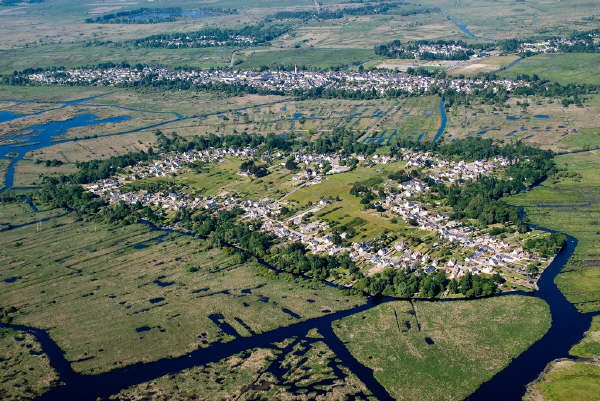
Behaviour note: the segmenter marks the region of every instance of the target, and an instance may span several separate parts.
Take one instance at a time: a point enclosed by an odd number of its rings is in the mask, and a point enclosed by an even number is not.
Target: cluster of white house
[[[419,58],[425,54],[432,54],[436,56],[441,56],[447,58],[451,58],[459,54],[472,54],[474,53],[473,49],[468,48],[459,44],[410,44],[406,45],[402,45],[398,47],[392,47],[391,51],[396,51],[401,53],[410,55],[415,58]],[[479,56],[483,56],[480,52]]]
[[[311,252],[333,255],[346,253],[357,263],[367,266],[370,275],[387,268],[397,268],[410,270],[421,269],[428,273],[442,268],[452,277],[458,277],[469,272],[474,274],[492,273],[501,268],[525,275],[524,267],[531,263],[539,263],[545,260],[527,252],[517,243],[509,243],[455,221],[435,211],[428,210],[424,205],[414,200],[415,196],[428,192],[429,187],[420,179],[413,179],[399,184],[390,180],[385,183],[386,197],[376,203],[421,229],[437,233],[439,243],[452,243],[464,249],[465,256],[460,262],[455,259],[447,261],[432,260],[429,255],[410,249],[402,242],[383,248],[376,248],[364,242],[352,242],[345,246],[337,245],[326,222],[304,217],[314,215],[330,203],[325,199],[288,219],[282,219],[279,214],[286,201],[264,199],[257,201],[241,199],[234,194],[226,193],[218,196],[194,197],[177,193],[122,192],[120,188],[133,180],[150,176],[161,176],[174,173],[186,164],[194,161],[219,162],[227,157],[256,158],[255,150],[249,148],[241,149],[224,148],[171,154],[162,160],[149,163],[141,163],[128,169],[124,174],[87,185],[88,190],[114,203],[140,204],[169,210],[194,209],[226,210],[236,208],[243,210],[245,219],[260,221],[260,228],[288,241],[298,241],[304,243]],[[451,181],[471,176],[489,174],[501,167],[508,165],[511,161],[501,158],[471,162],[451,162],[429,153],[405,150],[400,157],[416,165],[435,168],[429,170],[433,179]],[[333,167],[345,164],[346,159],[338,155],[321,155],[310,153],[295,152],[291,154],[297,162],[306,165],[330,163]],[[355,155],[355,157],[371,164],[376,160],[385,163],[395,160],[389,156],[374,156],[368,157]],[[283,159],[285,155],[277,152],[274,157]],[[347,239],[347,233],[341,233],[342,239]],[[532,282],[522,282],[526,286]]]
[[[538,41],[525,42],[520,45],[518,51],[520,53],[557,53],[565,49],[576,46],[586,46],[589,42],[584,39],[556,38]]]
[[[444,92],[451,90],[466,93],[470,93],[476,89],[511,90],[530,85],[528,82],[505,79],[499,80],[489,80],[474,78],[443,78],[378,71],[359,72],[347,71],[240,71],[218,70],[170,70],[160,67],[146,67],[140,70],[134,68],[78,69],[57,70],[34,73],[26,75],[29,80],[49,84],[77,84],[110,86],[134,83],[146,79],[153,81],[183,81],[196,85],[217,84],[249,86],[261,90],[289,93],[314,89],[331,89],[361,92],[374,92],[383,94],[391,90],[396,90],[413,94]]]
[[[199,37],[181,36],[182,37],[156,38],[149,39],[142,41],[138,41],[136,46],[143,47],[157,47],[180,48],[205,47],[213,47],[231,45],[248,45],[253,44],[257,41],[249,36],[235,35],[226,40],[218,39],[213,36],[205,35]]]

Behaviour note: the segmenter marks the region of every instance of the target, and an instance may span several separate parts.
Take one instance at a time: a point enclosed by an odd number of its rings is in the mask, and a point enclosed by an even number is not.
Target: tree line
[[[109,13],[95,17],[86,18],[84,23],[107,24],[151,24],[169,22],[174,22],[188,14],[192,15],[195,13],[205,16],[213,16],[237,14],[239,10],[232,8],[225,8],[207,7],[186,11],[179,7],[168,7],[166,8],[140,8],[113,13]]]

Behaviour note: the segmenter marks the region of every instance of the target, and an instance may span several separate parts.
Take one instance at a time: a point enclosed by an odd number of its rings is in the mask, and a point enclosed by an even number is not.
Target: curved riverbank
[[[570,348],[582,340],[585,332],[590,327],[592,314],[583,314],[578,312],[574,305],[567,301],[554,282],[556,277],[572,255],[577,245],[577,241],[574,237],[567,235],[567,243],[544,272],[538,282],[539,289],[531,295],[544,300],[550,307],[552,319],[552,324],[548,332],[542,338],[509,364],[506,368],[497,374],[489,381],[481,385],[479,389],[465,400],[470,401],[520,401],[525,393],[528,384],[534,381],[546,367],[548,363],[556,359],[568,357]],[[535,228],[545,230],[539,226]]]
[[[128,387],[194,367],[217,361],[249,349],[270,347],[276,343],[316,328],[324,337],[324,341],[344,363],[369,389],[379,400],[393,400],[386,389],[375,380],[372,370],[358,362],[341,341],[333,335],[331,325],[338,320],[369,309],[380,303],[396,300],[392,298],[377,300],[369,298],[365,304],[348,310],[337,312],[249,337],[240,337],[230,342],[213,344],[180,357],[164,359],[153,362],[135,364],[97,375],[83,375],[74,372],[58,346],[44,330],[18,325],[5,325],[10,328],[26,331],[36,336],[65,385],[53,389],[38,399],[43,400],[63,400],[67,399],[90,400],[115,394]],[[558,291],[553,281],[571,255],[576,246],[576,240],[569,236],[569,241],[542,275],[539,282],[540,290],[530,295],[546,300],[550,306],[553,319],[552,327],[545,336],[517,358],[506,368],[480,387],[468,400],[502,401],[519,400],[525,390],[525,386],[536,378],[550,360],[567,353],[571,345],[579,341],[588,327],[591,316],[580,315]],[[432,302],[453,302],[455,299],[443,299]],[[168,232],[178,232],[170,229],[159,229]]]

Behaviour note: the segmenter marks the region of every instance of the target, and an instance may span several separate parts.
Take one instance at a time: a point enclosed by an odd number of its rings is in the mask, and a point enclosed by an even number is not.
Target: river
[[[164,359],[148,363],[139,363],[96,375],[84,375],[74,372],[58,346],[44,330],[18,325],[0,325],[27,332],[36,337],[65,385],[53,389],[41,396],[38,400],[59,401],[67,399],[90,400],[115,394],[128,387],[187,369],[218,361],[246,350],[257,348],[272,348],[274,343],[300,336],[312,329],[317,329],[324,336],[323,340],[349,370],[359,378],[379,400],[393,400],[391,396],[374,378],[373,371],[356,360],[341,341],[334,335],[331,325],[335,321],[369,309],[379,304],[375,299],[368,299],[365,304],[348,310],[341,311],[248,337],[238,337],[231,342],[214,344],[179,357]],[[548,303],[552,317],[552,324],[549,330],[543,337],[467,398],[468,401],[520,401],[528,383],[534,380],[551,360],[568,356],[568,350],[582,339],[585,331],[589,329],[593,314],[582,314],[564,297],[553,281],[574,252],[578,241],[569,235],[566,244],[538,280],[539,289],[529,296],[541,298]],[[394,298],[387,298],[379,302],[388,302]],[[174,232],[166,228],[164,232]],[[443,300],[450,303],[454,300]]]
[[[442,137],[446,129],[447,123],[447,114],[445,106],[445,99],[441,98],[439,105],[440,114],[441,118],[440,126],[433,140],[433,142],[438,142]]]
[[[173,115],[175,118],[137,128],[106,134],[101,134],[82,138],[56,139],[66,134],[72,128],[99,125],[107,123],[118,123],[131,120],[131,116],[123,115],[99,120],[96,115],[89,113],[78,114],[74,118],[63,121],[54,121],[30,127],[22,133],[3,137],[4,144],[0,144],[0,159],[9,160],[4,179],[4,187],[0,189],[0,193],[13,189],[20,189],[14,187],[15,164],[24,159],[29,152],[64,143],[84,141],[129,134],[155,129],[173,123],[190,119],[203,118],[234,112],[239,112],[261,107],[290,102],[292,99],[281,99],[283,100],[245,106],[234,109],[203,113],[187,116],[174,112],[166,112],[137,109],[114,105],[96,104],[89,105],[96,107],[110,107],[120,110],[159,114]],[[56,103],[62,106],[28,114],[18,114],[4,111],[0,111],[0,122],[8,121],[44,113],[69,106],[81,104],[115,92],[108,93],[86,98]],[[16,102],[27,103],[20,100]]]

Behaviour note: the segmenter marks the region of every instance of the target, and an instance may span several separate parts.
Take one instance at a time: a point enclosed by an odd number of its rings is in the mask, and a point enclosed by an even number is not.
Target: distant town
[[[265,71],[193,70],[171,70],[162,67],[116,68],[93,68],[63,69],[26,74],[24,78],[34,83],[53,85],[86,85],[109,86],[130,85],[144,81],[149,82],[184,82],[194,85],[220,85],[245,86],[268,92],[291,93],[319,89],[324,90],[329,89],[353,92],[374,92],[381,95],[391,91],[397,91],[409,94],[421,94],[454,91],[460,93],[470,93],[478,89],[490,89],[495,92],[501,90],[509,92],[521,87],[529,87],[528,82],[505,79],[489,80],[477,78],[445,78],[378,71],[359,72],[347,71],[285,71],[269,70]]]

